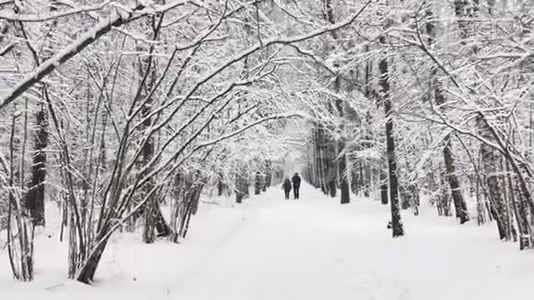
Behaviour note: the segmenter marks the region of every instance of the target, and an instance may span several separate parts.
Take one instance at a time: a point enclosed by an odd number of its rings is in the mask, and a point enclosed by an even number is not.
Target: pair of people
[[[293,188],[294,195],[294,199],[299,199],[299,191],[300,187],[301,179],[298,173],[295,173],[291,179],[290,181],[288,178],[285,179],[282,187],[283,187],[285,194],[285,198],[289,200],[291,188],[292,190]]]

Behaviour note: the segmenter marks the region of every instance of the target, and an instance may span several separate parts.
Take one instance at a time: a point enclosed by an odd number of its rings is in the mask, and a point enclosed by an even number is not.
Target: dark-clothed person
[[[295,173],[292,178],[291,180],[293,184],[294,197],[295,199],[299,199],[299,191],[300,187],[301,179],[298,173]]]
[[[282,187],[285,193],[285,199],[289,199],[290,196],[290,192],[292,188],[292,184],[290,180],[287,178],[286,178],[283,183]]]

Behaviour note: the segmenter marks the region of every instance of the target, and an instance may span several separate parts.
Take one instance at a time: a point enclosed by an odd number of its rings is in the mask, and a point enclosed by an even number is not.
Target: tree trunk
[[[224,183],[222,179],[222,174],[219,174],[217,184],[217,194],[219,197],[223,195],[224,191]]]
[[[325,158],[326,154],[327,147],[326,146],[324,129],[322,124],[317,124],[317,140],[316,144],[317,150],[317,165],[318,175],[317,173],[318,185],[320,186],[321,190],[324,194],[328,194],[327,175],[327,162]]]
[[[43,105],[40,110],[36,114],[36,123],[38,128],[35,136],[35,140],[33,160],[31,176],[31,180],[28,192],[26,196],[25,206],[29,210],[33,225],[45,225],[45,205],[44,201],[45,193],[46,167],[47,156],[45,152],[48,142],[48,126],[46,109]]]
[[[386,152],[388,167],[389,189],[389,198],[391,207],[392,237],[398,237],[404,235],[404,231],[400,213],[399,202],[398,188],[397,167],[395,155],[395,148],[393,132],[392,105],[389,93],[390,90],[388,64],[387,58],[385,58],[380,61],[379,67],[380,73],[380,85],[382,89],[383,97],[383,102],[386,118]],[[384,38],[382,37],[382,43]]]
[[[341,196],[340,203],[342,204],[346,204],[350,203],[350,191],[346,173],[347,167],[346,159],[347,160],[345,153],[339,159],[339,170],[340,182]],[[341,141],[339,142],[340,146],[345,147],[344,142]]]
[[[271,187],[272,183],[272,171],[273,173],[272,167],[272,163],[269,159],[267,162],[266,179],[266,187]]]
[[[79,271],[75,279],[86,284],[91,284],[94,280],[94,276],[102,256],[107,243],[109,239],[106,239],[100,243],[94,251],[89,257],[86,262],[83,266]]]
[[[255,182],[254,186],[255,190],[254,194],[257,195],[259,195],[261,193],[262,189],[262,184],[261,175],[259,171],[258,171],[255,176]]]
[[[500,239],[507,240],[511,240],[510,222],[508,214],[506,212],[506,205],[503,194],[504,192],[504,187],[499,174],[501,171],[499,167],[500,155],[496,150],[485,144],[481,144],[481,154],[482,164],[485,171],[488,190],[488,195],[490,202],[492,215],[497,223]],[[477,117],[477,126],[480,135],[484,138],[491,140],[492,138],[490,130],[487,124],[483,121],[481,117]]]
[[[235,189],[236,195],[236,203],[242,203],[243,198],[248,194],[248,185],[246,181],[246,179],[243,174],[243,173],[247,172],[242,168],[240,169],[239,169],[236,175]]]
[[[345,149],[345,138],[343,135],[344,125],[340,125],[340,132],[343,134],[339,138],[337,148],[339,154],[337,158],[338,160],[338,173],[340,185],[341,195],[340,204],[346,204],[350,203],[350,192],[348,179],[347,168],[347,157],[344,151]],[[336,102],[336,107],[339,115],[343,123],[344,113],[342,104],[342,100],[337,99]],[[336,92],[339,90],[339,79],[337,79],[335,88]]]
[[[446,177],[449,184],[457,218],[459,218],[461,225],[469,221],[469,215],[467,209],[466,203],[463,197],[458,178],[456,174],[456,170],[454,160],[452,153],[450,149],[450,135],[447,135],[444,139],[446,144],[443,150],[446,172],[447,172]]]
[[[381,202],[383,205],[387,205],[389,203],[388,188],[388,180],[387,173],[381,168],[379,172],[380,172],[380,186]]]

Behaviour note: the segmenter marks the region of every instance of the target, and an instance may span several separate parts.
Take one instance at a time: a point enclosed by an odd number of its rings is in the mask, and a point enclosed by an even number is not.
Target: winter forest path
[[[243,300],[388,299],[470,299],[512,299],[527,295],[534,279],[534,252],[518,252],[513,243],[502,243],[495,238],[494,225],[478,227],[474,224],[458,225],[452,218],[438,218],[433,210],[423,208],[421,217],[413,217],[407,211],[403,214],[407,236],[394,240],[386,226],[389,216],[389,209],[370,199],[353,199],[353,203],[343,206],[304,184],[300,200],[284,200],[282,190],[273,188],[259,196],[252,196],[239,206],[224,200],[218,205],[204,203],[192,224],[190,237],[177,246],[162,240],[150,246],[140,243],[137,234],[118,234],[107,252],[98,274],[99,280],[93,288],[69,281],[57,284],[56,278],[44,278],[49,272],[43,269],[52,268],[38,264],[37,282],[29,284],[35,292],[31,299],[126,299]],[[29,290],[18,285],[6,288],[0,283],[0,299],[26,299],[19,296]],[[12,297],[5,298],[3,292]]]

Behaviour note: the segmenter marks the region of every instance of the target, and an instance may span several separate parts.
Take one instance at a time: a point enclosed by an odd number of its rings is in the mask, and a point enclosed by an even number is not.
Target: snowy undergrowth
[[[460,226],[451,218],[439,218],[432,207],[422,207],[420,216],[416,217],[405,211],[403,215],[407,236],[394,240],[386,227],[389,216],[389,208],[369,199],[354,199],[352,204],[343,206],[308,186],[304,186],[301,200],[282,200],[281,190],[274,188],[259,196],[253,196],[240,205],[233,204],[231,199],[204,200],[198,213],[192,221],[190,235],[182,244],[174,244],[163,240],[147,246],[140,241],[140,234],[118,233],[113,238],[97,273],[98,281],[91,287],[66,279],[66,245],[58,241],[59,228],[56,208],[50,207],[48,214],[49,226],[38,233],[36,240],[36,280],[31,283],[17,283],[11,278],[5,249],[0,252],[0,299],[234,299],[389,299],[509,299],[528,295],[529,288],[534,280],[534,253],[530,251],[519,252],[514,244],[497,241],[494,223],[479,227],[473,222]]]

